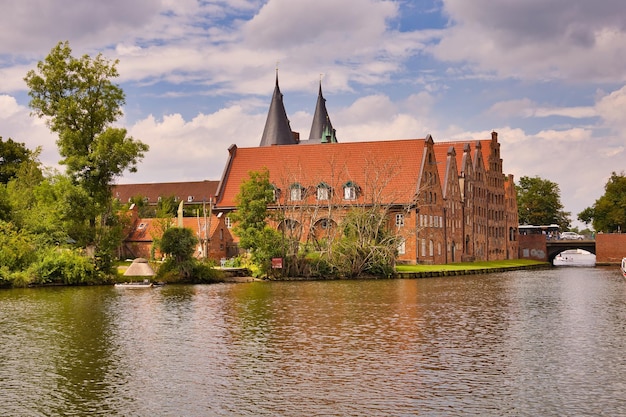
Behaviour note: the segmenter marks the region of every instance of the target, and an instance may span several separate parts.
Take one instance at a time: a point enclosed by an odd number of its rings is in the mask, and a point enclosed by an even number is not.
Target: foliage
[[[342,236],[334,242],[329,260],[331,265],[340,276],[349,278],[367,274],[381,276],[389,276],[393,273],[399,237],[387,226],[387,212],[377,205],[367,208],[354,208],[346,216],[341,225],[343,232]]]
[[[157,272],[156,278],[161,281],[168,282],[208,283],[220,282],[221,278],[221,272],[216,269],[214,261],[206,259],[200,260],[193,258],[188,259],[180,263],[176,262],[173,258],[166,258],[159,268]]]
[[[173,257],[175,261],[180,262],[192,258],[196,246],[198,241],[192,230],[188,228],[173,227],[166,230],[163,235],[161,240],[160,249],[163,253]]]
[[[165,230],[159,244],[161,252],[169,257],[161,268],[165,267],[164,273],[175,269],[181,278],[190,278],[194,269],[194,260],[193,256],[198,240],[191,229],[187,228],[173,227]]]
[[[12,212],[11,214],[12,207],[11,209],[11,204],[7,190],[6,185],[0,183],[0,221],[7,221],[7,222],[11,220]]]
[[[558,184],[536,176],[534,177],[522,176],[516,186],[518,209],[519,224],[525,224],[540,225],[557,224],[564,230],[568,230],[570,226],[570,222],[569,217],[571,213],[563,211],[563,206],[560,200],[560,190]]]
[[[5,184],[10,180],[15,177],[22,163],[29,160],[31,153],[24,143],[15,142],[10,138],[4,141],[0,135],[0,184]]]
[[[66,249],[50,247],[40,253],[40,259],[29,268],[29,273],[33,278],[33,282],[38,284],[55,283],[59,283],[71,285],[94,283],[101,283],[103,275],[98,275],[93,261],[85,256],[82,252],[74,249]]]
[[[19,230],[11,223],[0,221],[0,264],[5,270],[4,276],[7,280],[11,273],[27,269],[36,258],[36,247],[35,240],[33,235],[24,231]]]
[[[596,200],[593,206],[586,208],[578,214],[578,219],[587,224],[591,222],[595,231],[612,232],[623,232],[626,228],[626,175],[623,171],[619,174],[612,172],[611,176],[605,186],[605,194]]]
[[[240,187],[240,191],[236,198],[237,211],[230,216],[235,223],[234,232],[240,239],[239,246],[250,251],[252,262],[258,266],[261,274],[267,275],[271,270],[271,258],[284,256],[284,239],[280,232],[268,225],[272,216],[266,205],[274,199],[274,189],[269,180],[269,171],[265,169],[259,172],[253,170],[249,174],[249,179],[243,182]]]
[[[113,179],[126,171],[135,172],[139,161],[147,150],[148,146],[127,136],[125,129],[110,127],[122,114],[121,107],[126,99],[121,88],[110,81],[119,75],[116,68],[118,61],[109,62],[100,53],[93,59],[87,55],[77,58],[73,57],[68,42],[59,42],[45,59],[39,62],[36,70],[29,71],[25,77],[31,99],[29,104],[36,116],[44,118],[51,131],[58,134],[57,146],[63,159],[59,162],[65,165],[72,184],[79,186],[84,192],[72,192],[64,196],[66,204],[65,220],[73,220],[74,229],[68,233],[76,236],[79,243],[96,245],[96,252],[106,256],[103,252],[110,250],[113,245],[108,244],[110,235],[107,229],[113,215],[111,205],[111,186]],[[86,219],[89,230],[82,224]],[[106,247],[98,247],[105,242]]]

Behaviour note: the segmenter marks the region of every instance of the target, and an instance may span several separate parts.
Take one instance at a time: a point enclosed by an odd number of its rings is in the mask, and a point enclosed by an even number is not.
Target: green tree
[[[172,227],[165,230],[159,242],[159,246],[162,253],[169,255],[166,263],[162,268],[167,271],[172,270],[177,270],[179,274],[180,278],[190,278],[195,266],[195,260],[193,256],[198,240],[191,229],[187,228]]]
[[[265,169],[259,172],[255,171],[249,172],[249,179],[243,182],[240,187],[240,191],[236,198],[237,211],[230,215],[235,223],[234,232],[240,239],[239,244],[241,248],[249,250],[253,261],[262,274],[268,274],[271,267],[271,258],[284,256],[284,240],[279,231],[269,225],[269,221],[273,219],[272,213],[268,208],[268,203],[274,201],[274,188],[269,179],[269,171]]]
[[[36,116],[44,118],[51,131],[58,134],[57,146],[62,157],[60,163],[66,165],[68,174],[74,182],[85,190],[89,198],[86,209],[90,213],[91,241],[97,251],[103,249],[108,236],[107,227],[113,214],[111,209],[113,180],[127,170],[135,173],[138,163],[148,149],[147,145],[128,136],[125,129],[111,127],[122,115],[122,106],[125,102],[125,95],[119,86],[110,80],[118,76],[117,61],[111,62],[99,54],[93,59],[87,55],[77,58],[73,57],[68,42],[59,42],[44,60],[39,62],[36,70],[29,71],[25,78],[31,99],[29,104]]]
[[[587,224],[591,222],[595,231],[612,232],[623,232],[626,228],[626,175],[623,171],[619,174],[612,172],[611,176],[605,186],[605,194],[596,200],[593,206],[586,208],[578,214],[578,219]]]
[[[0,135],[0,184],[6,184],[11,179],[15,177],[21,164],[29,160],[32,152],[22,143],[15,142],[10,138],[4,141]]]
[[[560,200],[560,189],[557,183],[536,176],[534,177],[522,176],[516,186],[519,220],[520,224],[544,225],[553,224],[558,224],[563,230],[568,230],[570,226],[569,216],[572,214],[563,210],[563,206]]]

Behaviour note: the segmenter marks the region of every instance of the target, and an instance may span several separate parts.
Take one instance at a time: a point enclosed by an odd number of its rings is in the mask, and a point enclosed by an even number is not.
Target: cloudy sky
[[[68,40],[75,56],[101,54],[110,59],[119,59],[119,83],[126,93],[125,116],[120,122],[132,136],[151,146],[137,173],[124,175],[118,182],[127,183],[220,179],[231,143],[243,148],[259,145],[278,67],[280,86],[292,128],[308,138],[320,80],[333,124],[340,142],[421,138],[430,133],[436,141],[484,139],[497,130],[502,146],[505,172],[520,176],[537,176],[558,183],[565,208],[573,217],[603,194],[603,187],[612,171],[626,171],[626,3],[622,0],[386,0],[0,0],[0,136],[25,143],[29,148],[43,147],[42,163],[54,167],[59,159],[54,138],[43,122],[29,115],[27,88],[22,78],[60,41]]]

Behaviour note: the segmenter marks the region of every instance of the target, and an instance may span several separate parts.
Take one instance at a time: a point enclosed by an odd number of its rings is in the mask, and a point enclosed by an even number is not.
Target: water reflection
[[[613,269],[590,268],[414,280],[376,281],[284,282],[195,286],[174,286],[125,292],[109,287],[0,291],[0,331],[2,335],[0,389],[8,400],[0,409],[0,415],[105,415],[109,416],[254,415],[436,415],[626,415],[626,402],[622,400],[626,381],[626,361],[622,360],[626,342],[626,284]]]

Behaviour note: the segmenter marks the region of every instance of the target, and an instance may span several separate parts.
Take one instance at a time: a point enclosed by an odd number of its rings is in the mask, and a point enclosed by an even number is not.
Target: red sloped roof
[[[151,218],[146,218],[142,219],[138,219],[134,227],[130,232],[125,241],[130,242],[152,242],[155,237],[160,237],[161,233],[161,229],[158,222],[160,221],[164,221],[164,219]],[[205,223],[204,218],[190,217],[183,217],[183,226],[192,230],[195,236],[204,238],[204,231],[202,230],[200,235],[198,234],[199,230],[205,227]],[[209,229],[209,236],[212,236],[216,231],[220,224],[220,219],[214,214],[211,219],[210,224],[206,225]],[[179,224],[177,218],[169,219],[171,226],[175,227]],[[209,222],[207,218],[207,223]]]
[[[118,198],[122,203],[128,202],[130,198],[137,196],[147,197],[149,202],[156,203],[159,197],[177,196],[179,200],[188,201],[188,197],[192,197],[195,202],[209,201],[210,197],[214,199],[219,182],[215,181],[205,180],[206,181],[184,182],[158,183],[130,184],[122,184],[114,185],[112,194],[114,198]]]
[[[371,200],[371,194],[376,190],[382,190],[381,198],[376,200],[388,203],[406,203],[411,202],[416,191],[426,139],[411,139],[387,141],[334,143],[330,144],[307,144],[244,148],[231,147],[231,156],[222,181],[220,194],[218,198],[218,207],[234,207],[240,184],[247,179],[249,171],[260,171],[264,168],[269,169],[271,182],[284,193],[292,185],[297,183],[304,187],[315,187],[322,182],[335,189],[339,189],[350,180],[361,188],[362,198],[357,201],[363,203]]]

